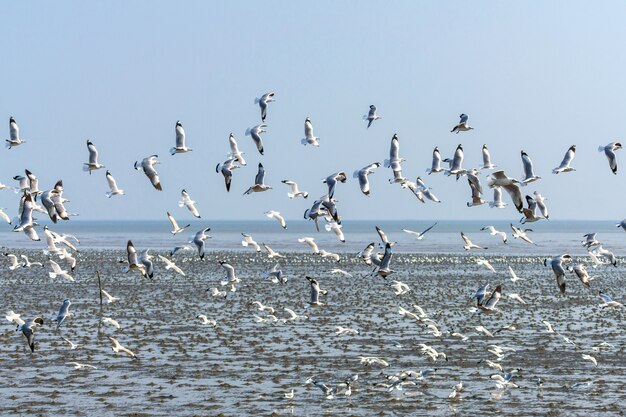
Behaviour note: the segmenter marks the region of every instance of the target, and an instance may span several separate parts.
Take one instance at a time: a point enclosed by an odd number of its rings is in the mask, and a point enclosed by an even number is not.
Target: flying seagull
[[[565,173],[566,172],[575,171],[575,169],[570,166],[571,162],[574,158],[576,149],[576,145],[572,145],[568,150],[565,155],[560,165],[552,170],[553,174]]]
[[[173,235],[177,234],[182,232],[189,227],[190,227],[190,224],[185,225],[187,226],[180,227],[172,215],[167,210],[167,216],[172,226],[172,230],[169,232]]]
[[[524,173],[524,177],[520,184],[524,185],[538,180],[542,178],[536,175],[535,174],[533,168],[533,164],[530,158],[524,150],[521,151],[521,158],[523,163]]]
[[[381,164],[379,162],[375,162],[366,166],[361,169],[354,172],[353,175],[354,178],[358,178],[361,191],[368,197],[370,193],[370,186],[368,176],[373,173],[376,168],[380,167]]]
[[[469,125],[468,122],[468,115],[463,113],[464,114],[459,115],[460,119],[459,123],[455,126],[453,128],[451,131],[453,133],[457,133],[457,134],[462,131],[467,131],[475,129]]]
[[[205,234],[211,230],[207,227],[198,231],[194,236],[190,242],[192,242],[196,245],[200,259],[204,259],[205,253],[205,240],[211,237]]]
[[[83,171],[88,171],[90,175],[92,170],[95,170],[106,167],[98,162],[98,152],[94,144],[89,140],[87,140],[87,146],[89,154],[89,162],[83,164]]]
[[[143,277],[147,277],[147,272],[144,265],[139,262],[137,252],[131,240],[128,240],[127,245],[127,254],[128,266],[124,268],[124,272],[128,273],[130,271],[139,271]]]
[[[230,152],[229,156],[237,161],[240,165],[244,166],[247,165],[247,164],[243,157],[243,153],[239,151],[238,145],[235,138],[233,133],[230,133],[229,140],[229,144],[231,152]]]
[[[611,171],[615,174],[617,174],[617,164],[615,152],[616,151],[623,148],[620,142],[613,142],[604,146],[600,146],[598,149],[599,152],[604,152],[608,160]]]
[[[14,118],[10,117],[9,121],[10,139],[6,139],[6,147],[9,149],[20,145],[27,142],[19,137],[19,128]]]
[[[399,156],[399,142],[398,135],[394,134],[391,140],[390,151],[390,155],[389,159],[384,159],[384,167],[391,168],[394,176],[394,178],[389,182],[394,183],[401,183],[406,179],[402,175],[401,163],[405,161],[404,159]]]
[[[267,191],[273,188],[264,184],[265,171],[262,163],[259,163],[258,168],[258,172],[255,178],[255,184],[248,189],[243,195],[248,195],[254,192],[260,192]]]
[[[176,143],[175,147],[170,148],[170,155],[174,155],[178,153],[184,153],[192,151],[192,149],[186,146],[185,141],[185,132],[181,122],[177,121],[175,125]]]
[[[275,93],[273,92],[269,92],[262,95],[261,98],[255,98],[255,104],[258,104],[261,110],[261,117],[262,121],[265,121],[267,114],[267,107],[270,102],[274,102],[276,100],[274,99]]]
[[[181,199],[178,203],[178,206],[181,207],[185,206],[190,212],[194,217],[199,218],[201,217],[195,205],[196,202],[192,200],[188,193],[184,188],[181,192]]]
[[[469,238],[462,232],[461,231],[461,236],[465,244],[464,247],[465,250],[478,249],[488,249],[487,247],[483,247],[473,244]]]
[[[287,194],[290,199],[296,198],[301,195],[304,199],[308,198],[308,192],[300,191],[296,182],[289,180],[282,180],[281,182],[289,186],[291,191]]]
[[[124,195],[125,191],[121,189],[118,188],[116,181],[109,171],[107,170],[105,175],[110,191],[106,192],[105,197],[110,198],[115,195]]]
[[[273,218],[277,220],[283,229],[287,229],[287,226],[284,217],[281,216],[279,212],[272,210],[268,211],[264,213],[268,218]]]
[[[568,254],[563,254],[550,259],[544,259],[544,265],[546,266],[550,265],[555,275],[557,283],[561,293],[565,293],[565,287],[566,289],[565,280],[565,270],[563,267],[563,263],[566,262],[571,261],[572,257]]]
[[[57,324],[56,328],[58,329],[64,321],[70,314],[69,312],[69,308],[71,304],[71,302],[69,299],[65,299],[63,302],[58,314],[55,320]]]
[[[417,240],[421,240],[423,239],[425,234],[438,224],[438,222],[437,222],[432,225],[421,232],[417,232],[410,230],[406,229],[402,229],[404,232],[414,236]]]
[[[263,143],[261,138],[261,134],[267,132],[264,129],[268,126],[265,124],[260,124],[246,130],[245,135],[250,136],[253,140],[260,154],[263,155],[264,151]]]
[[[485,169],[492,169],[496,167],[491,161],[491,159],[489,151],[486,145],[487,144],[483,144],[482,151],[483,166],[479,168],[482,170]]]
[[[137,161],[135,162],[134,167],[137,171],[141,168],[150,181],[154,188],[160,191],[162,191],[160,180],[157,172],[154,168],[154,165],[159,164],[158,155],[151,155],[151,156],[144,158],[141,162]]]
[[[369,128],[375,120],[382,119],[382,117],[378,115],[377,114],[377,109],[375,105],[370,105],[368,115],[363,115],[363,120],[369,121],[368,122],[367,128]]]
[[[441,157],[438,147],[435,147],[433,151],[431,168],[426,170],[426,173],[431,174],[440,172],[444,170],[442,166],[441,165],[442,160]]]
[[[306,146],[308,144],[317,147],[319,147],[319,142],[318,144],[319,137],[315,137],[313,131],[313,127],[309,117],[307,117],[304,126],[305,136],[302,140],[301,138],[301,143]]]
[[[235,159],[231,158],[216,166],[216,173],[220,173],[224,176],[225,184],[227,192],[231,191],[230,190],[232,179],[232,171],[235,169],[240,168],[240,166],[235,164]]]

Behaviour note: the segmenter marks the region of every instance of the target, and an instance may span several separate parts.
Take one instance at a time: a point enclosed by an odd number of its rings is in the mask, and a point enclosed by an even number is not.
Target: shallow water
[[[542,265],[540,257],[486,256],[499,273],[495,274],[474,263],[475,256],[397,254],[392,265],[397,272],[387,280],[365,276],[371,270],[352,255],[344,255],[340,265],[306,253],[289,253],[284,271],[289,280],[285,285],[274,284],[260,276],[275,263],[265,255],[239,251],[210,253],[204,261],[192,256],[175,255],[175,261],[187,274],[186,278],[164,270],[158,262],[154,281],[120,272],[123,251],[82,250],[74,283],[48,279],[46,266],[3,271],[0,281],[3,307],[29,317],[40,315],[48,321],[36,334],[36,353],[29,352],[23,336],[5,321],[0,340],[4,384],[0,388],[0,414],[61,415],[341,415],[501,415],[624,415],[626,360],[623,328],[626,309],[601,309],[596,289],[603,289],[617,300],[626,301],[621,267],[601,266],[592,271],[594,291],[585,288],[570,274],[566,296],[560,296],[552,271]],[[472,315],[468,295],[488,281],[491,289],[502,282],[504,291],[497,315]],[[205,289],[219,286],[224,274],[216,260],[229,260],[242,280],[236,292],[229,292],[226,299],[213,298]],[[387,391],[385,376],[405,370],[418,371],[436,367],[437,372],[400,390]],[[351,396],[337,395],[331,400],[307,380],[310,376],[331,386],[355,374],[359,375]],[[497,389],[491,375],[500,373],[478,362],[483,358],[500,363],[506,371],[522,369],[513,379],[518,388]],[[292,322],[255,322],[254,316],[270,317],[250,304],[257,300],[276,309],[277,318],[286,318],[285,307],[309,317]],[[414,303],[421,306],[443,334],[435,338],[423,324],[397,314],[399,305],[415,313]],[[309,286],[304,274],[317,277],[328,293],[320,307],[308,306]],[[49,320],[55,317],[64,298],[71,298],[73,314],[57,332]],[[96,269],[102,273],[104,289],[122,300],[99,307]],[[435,361],[421,354],[417,344],[424,343],[446,353],[448,360]],[[137,354],[138,361],[111,351],[110,335]],[[359,356],[378,356],[390,363],[388,368],[360,365]],[[407,283],[414,291],[396,297],[391,287],[393,278]],[[516,349],[500,359],[486,350],[491,343]],[[464,385],[460,401],[448,400],[452,387],[462,380]],[[568,344],[557,334],[547,333],[540,320],[548,320],[557,332],[579,345]],[[359,335],[335,335],[335,325],[355,328]],[[201,313],[218,322],[215,328],[203,325],[195,317]],[[355,275],[351,278],[332,275],[328,271],[338,266]],[[70,360],[97,366],[96,370],[74,370]],[[121,323],[121,330],[100,322],[100,317],[112,317]],[[508,265],[524,280],[513,283],[509,280]],[[473,328],[483,324],[494,336],[483,336]],[[591,349],[604,341],[613,346],[597,353]],[[83,346],[71,351],[61,335]],[[580,357],[584,352],[597,358],[598,367]],[[527,305],[508,298],[509,293],[519,293]],[[494,332],[515,322],[518,330]],[[449,334],[454,331],[469,336],[466,342]],[[42,253],[20,250],[36,260]],[[283,394],[294,389],[294,399],[284,400]],[[592,382],[591,387],[571,387],[579,382]],[[544,380],[542,389],[537,387],[537,378]]]

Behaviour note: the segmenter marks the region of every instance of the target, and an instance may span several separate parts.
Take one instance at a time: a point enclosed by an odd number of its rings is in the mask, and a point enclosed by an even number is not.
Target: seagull
[[[394,280],[392,286],[394,290],[394,294],[398,296],[403,295],[411,291],[410,287],[405,283],[403,282]]]
[[[602,256],[608,259],[611,264],[616,267],[617,265],[617,260],[613,253],[613,252],[610,251],[606,249],[604,249],[602,245],[600,245],[591,252],[598,256]]]
[[[527,195],[526,197],[526,201],[528,205],[528,208],[523,208],[522,211],[524,217],[519,220],[523,224],[533,222],[540,221],[543,217],[536,216],[535,212],[537,208],[537,202],[531,197]]]
[[[151,155],[151,156],[144,158],[141,162],[137,161],[135,162],[134,167],[137,171],[141,168],[150,181],[154,188],[160,191],[162,191],[161,183],[157,172],[154,168],[154,165],[161,163],[158,160],[158,155]]]
[[[330,221],[332,222],[328,222],[325,226],[325,230],[328,231],[333,231],[339,240],[343,243],[346,241],[342,229],[343,226],[339,224],[335,221]]]
[[[323,249],[320,249],[319,251],[319,255],[323,258],[327,258],[327,257],[331,258],[336,262],[340,262],[340,255],[335,253],[329,252]]]
[[[597,362],[596,358],[590,355],[586,354],[582,354],[582,359],[590,361],[597,367]]]
[[[481,195],[480,184],[478,181],[478,177],[474,175],[467,171],[468,181],[472,195],[472,201],[466,203],[468,207],[478,206],[486,203],[486,201],[482,199]],[[476,180],[474,181],[468,177],[472,176]]]
[[[102,323],[106,323],[110,324],[118,329],[122,328],[118,321],[112,318],[108,317],[104,317],[102,320]]]
[[[375,105],[370,105],[368,115],[363,115],[363,120],[369,121],[368,122],[367,128],[369,128],[375,120],[382,119],[382,117],[378,115],[377,114],[377,109]]]
[[[457,133],[457,134],[462,131],[467,131],[475,129],[469,125],[468,122],[468,115],[464,114],[459,115],[460,119],[459,124],[458,124],[452,128],[451,132],[453,133]]]
[[[438,224],[438,221],[421,232],[417,232],[410,230],[406,229],[402,229],[402,231],[409,234],[414,236],[418,240],[422,240],[424,237],[424,235]]]
[[[337,268],[330,270],[331,275],[332,274],[339,274],[346,277],[352,277],[353,275],[341,269]]]
[[[509,295],[508,293],[509,298],[510,298],[519,302],[522,304],[527,304],[521,297],[519,294],[514,293],[510,293]]]
[[[496,230],[494,226],[490,225],[484,227],[479,230],[484,231],[489,231],[490,235],[495,236],[500,236],[502,240],[506,245],[507,241],[507,233]]]
[[[309,117],[307,117],[304,126],[305,136],[302,140],[301,138],[301,143],[306,146],[308,144],[317,147],[319,147],[319,142],[318,144],[319,137],[315,137],[313,131],[313,127]]]
[[[393,246],[397,243],[395,242],[390,242],[387,236],[383,230],[380,227],[376,226],[375,227],[375,228],[380,238],[383,245],[385,245],[388,243],[392,246]]]
[[[61,338],[69,344],[70,344],[70,350],[74,350],[81,346],[83,345],[76,344],[71,341],[68,339],[64,337]]]
[[[22,332],[22,333],[27,340],[31,352],[35,352],[34,333],[34,329],[39,325],[43,325],[44,322],[42,318],[39,317],[34,319],[23,320],[18,316],[14,320],[18,325],[17,330]]]
[[[306,319],[309,317],[304,315],[299,315],[296,313],[291,309],[287,308],[283,308],[283,309],[290,317],[285,320],[289,321],[293,321],[299,319]]]
[[[180,227],[172,215],[171,215],[168,210],[166,213],[169,220],[172,226],[172,230],[169,232],[173,235],[175,235],[182,232],[189,227],[190,227],[190,223],[183,227]]]
[[[353,174],[353,178],[358,178],[361,192],[367,196],[369,196],[370,192],[370,187],[368,177],[370,174],[374,173],[374,169],[378,168],[381,164],[379,162],[375,162],[366,166],[361,169],[354,172]]]
[[[231,158],[220,164],[216,165],[216,173],[220,173],[224,176],[225,184],[227,192],[229,193],[232,180],[232,172],[234,169],[241,168],[237,165],[233,163],[235,160]]]
[[[601,298],[603,299],[604,303],[599,306],[601,307],[624,307],[624,305],[623,304],[616,301],[612,300],[612,298],[602,291],[598,292]]]
[[[555,275],[557,282],[559,288],[561,293],[565,293],[565,271],[563,267],[563,262],[571,261],[572,257],[568,254],[564,254],[550,259],[544,259],[544,266],[548,266],[548,262]]]
[[[568,150],[565,155],[560,165],[552,170],[553,174],[565,173],[566,172],[574,171],[576,170],[569,165],[574,158],[576,149],[576,145],[572,145]]]
[[[291,191],[287,194],[290,199],[296,198],[300,196],[304,198],[308,198],[308,193],[299,190],[298,185],[296,182],[289,180],[282,180],[281,182],[289,186]]]
[[[412,182],[406,179],[400,184],[402,188],[406,188],[410,190],[414,195],[417,199],[423,203],[425,203],[425,199],[422,190],[418,188],[418,186],[416,182]]]
[[[317,306],[323,305],[319,300],[319,295],[327,295],[327,290],[321,290],[317,280],[306,275],[306,279],[309,281],[311,290],[310,291],[310,299],[309,304]]]
[[[267,191],[273,188],[264,184],[265,171],[262,163],[259,163],[258,168],[258,172],[255,178],[255,184],[248,189],[244,194],[245,196],[254,192],[260,192]]]
[[[63,302],[58,314],[55,320],[57,324],[56,328],[59,329],[59,328],[64,321],[71,313],[69,313],[69,308],[71,304],[71,302],[69,299],[65,299]]]
[[[240,233],[243,237],[242,244],[242,246],[247,247],[249,246],[255,249],[256,253],[261,251],[260,247],[257,242],[253,240],[252,236],[244,233]]]
[[[166,264],[165,269],[167,270],[171,269],[183,276],[185,276],[185,273],[173,262],[161,255],[158,255],[159,259],[160,259]]]
[[[590,277],[590,276],[586,268],[586,265],[582,264],[577,264],[572,267],[568,267],[567,269],[574,272],[580,280],[582,284],[589,288],[590,286],[590,281],[594,279],[594,277]]]
[[[10,269],[8,270],[15,270],[15,269],[20,267],[21,265],[18,261],[16,255],[8,253],[4,253],[4,255],[8,257],[10,264],[8,268]]]
[[[224,300],[227,296],[227,292],[225,291],[220,291],[216,288],[211,288],[206,290],[207,291],[211,291],[213,297],[217,297],[224,298]]]
[[[377,275],[381,276],[381,277],[385,278],[395,272],[394,270],[390,269],[390,264],[393,254],[391,248],[391,243],[387,242],[385,246],[385,251],[382,259],[379,265],[375,271]]]
[[[39,189],[38,186],[38,179],[32,172],[27,169],[25,169],[25,173],[27,178],[29,182],[29,191],[32,196],[36,198],[36,196],[42,193]]]
[[[375,364],[385,367],[389,367],[390,366],[388,362],[378,357],[369,357],[359,356],[360,363],[366,366],[372,365]]]
[[[534,200],[536,203],[542,215],[545,219],[549,219],[549,216],[547,207],[545,204],[546,197],[545,199],[541,194],[536,191],[534,191]]]
[[[515,179],[507,177],[503,170],[492,173],[488,185],[490,188],[501,187],[505,189],[511,198],[517,210],[521,213],[523,208],[523,205],[521,191],[518,185],[519,181]]]
[[[277,258],[286,259],[286,256],[283,255],[275,251],[265,243],[262,243],[262,245],[266,250],[268,253],[268,257],[271,258]]]
[[[78,363],[79,362],[66,362],[66,364],[75,366],[74,367],[74,369],[84,369],[86,368],[97,369],[97,367],[91,365]]]
[[[275,311],[273,307],[267,306],[258,301],[253,301],[251,304],[255,305],[258,309],[260,311],[268,311],[268,314],[273,315],[274,315]]]
[[[270,102],[274,102],[276,100],[274,99],[275,93],[273,92],[269,92],[262,95],[261,98],[255,98],[255,104],[258,104],[261,110],[261,117],[262,121],[265,121],[267,114],[267,106]]]
[[[149,255],[148,251],[151,249],[145,249],[140,253],[139,260],[144,267],[146,271],[146,273],[149,278],[153,278],[154,274],[154,266],[152,260],[153,256]]]
[[[106,167],[98,162],[98,152],[94,144],[89,140],[87,140],[87,146],[89,154],[89,162],[83,164],[83,171],[91,173],[92,170],[95,170]]]
[[[426,170],[426,173],[430,174],[434,173],[438,173],[444,170],[442,166],[441,165],[442,160],[441,157],[438,147],[435,147],[432,154],[432,161],[431,168]]]
[[[452,160],[449,159],[443,160],[450,163],[450,169],[443,172],[448,176],[453,175],[457,175],[457,177],[465,173],[465,171],[462,167],[462,163],[464,158],[463,145],[459,144],[456,149]]]
[[[314,238],[310,237],[303,237],[305,238],[300,238],[299,237],[298,242],[303,243],[305,243],[310,247],[314,254],[318,254],[320,253],[319,249],[317,245],[314,241]]]
[[[593,246],[597,246],[602,244],[596,239],[597,233],[589,233],[582,236],[586,238],[586,240],[582,242],[582,246],[586,247],[588,249]]]
[[[27,142],[19,137],[19,128],[14,118],[11,116],[9,120],[10,139],[4,140],[7,142],[5,146],[9,149],[20,145]]]
[[[429,187],[426,186],[420,177],[419,176],[416,180],[416,184],[419,186],[424,197],[432,201],[437,203],[441,203],[441,201],[437,196],[433,194]]]
[[[402,172],[401,163],[405,160],[399,156],[399,140],[397,134],[394,134],[391,140],[390,153],[389,159],[384,159],[384,167],[392,169],[394,177],[393,180],[390,180],[391,183],[400,183],[406,180],[402,176]]]
[[[139,263],[137,252],[131,240],[128,240],[127,245],[127,254],[128,266],[123,269],[127,274],[130,271],[136,271],[140,272],[142,276],[147,277],[147,272],[143,264]]]
[[[274,265],[270,271],[263,273],[263,278],[268,278],[274,283],[286,283],[287,279],[283,277],[283,273],[280,269],[280,263],[279,265],[278,263]]]
[[[478,249],[488,249],[487,247],[483,247],[473,244],[469,238],[462,232],[461,231],[461,236],[465,244],[464,247],[465,250]]]
[[[495,273],[496,273],[496,271],[488,260],[484,259],[476,259],[476,263],[479,265],[485,266],[486,268]]]
[[[185,141],[185,132],[181,122],[177,121],[175,125],[176,141],[176,146],[171,148],[170,149],[170,155],[174,155],[178,153],[184,153],[192,151],[192,149],[186,146]]]
[[[178,203],[178,206],[181,207],[185,206],[190,212],[193,216],[197,218],[201,218],[201,217],[195,205],[196,202],[192,200],[188,193],[184,188],[181,192],[181,199]]]
[[[520,184],[525,185],[538,180],[542,178],[541,177],[534,175],[533,164],[530,158],[526,152],[523,149],[521,152],[521,156],[523,164],[524,172],[524,177]]]
[[[334,195],[335,187],[337,182],[345,183],[347,178],[346,173],[342,171],[335,173],[330,175],[322,182],[327,184],[328,188],[328,199],[332,199]]]
[[[491,159],[490,154],[486,145],[487,144],[483,144],[482,150],[483,166],[479,168],[482,170],[485,169],[492,169],[496,167],[491,161]]]
[[[546,327],[546,332],[549,333],[555,333],[555,332],[551,324],[547,321],[543,320],[541,323]]]
[[[268,126],[265,124],[260,124],[246,130],[245,135],[250,136],[253,140],[260,154],[263,155],[264,153],[264,149],[261,137],[261,134],[267,132],[264,129]]]
[[[229,155],[229,157],[233,158],[236,161],[241,165],[243,166],[247,165],[247,164],[243,157],[243,153],[238,149],[238,145],[235,138],[233,133],[230,133],[229,140],[229,144],[231,151]]]
[[[109,170],[107,170],[105,175],[110,191],[106,192],[105,194],[107,198],[110,198],[115,195],[125,195],[125,191],[121,189],[118,188],[116,181],[112,175]]]
[[[3,210],[4,209],[0,209],[0,219],[4,220],[7,224],[12,224],[12,220],[11,219]]]
[[[487,289],[489,286],[489,284],[485,284],[477,289],[474,293],[469,296],[470,300],[476,298],[478,304],[482,304],[482,302],[486,295]]]
[[[340,335],[357,335],[359,334],[358,330],[346,327],[340,326],[335,326],[336,329],[335,334]]]
[[[615,174],[617,174],[617,164],[615,152],[616,151],[623,148],[620,142],[612,142],[605,146],[600,146],[598,149],[599,152],[604,152],[608,160],[611,171]]]
[[[268,211],[264,213],[268,218],[273,218],[277,220],[283,229],[287,229],[287,226],[284,217],[279,214],[281,213],[273,210]]]
[[[130,350],[121,345],[115,338],[111,337],[108,338],[113,342],[112,351],[116,353],[123,352],[127,354],[133,358],[136,358],[136,355]]]
[[[209,325],[213,327],[215,327],[217,324],[216,320],[211,319],[211,320],[208,319],[206,315],[197,315],[196,318],[200,319],[204,325]]]
[[[205,234],[211,230],[207,227],[200,230],[196,233],[190,242],[192,242],[196,245],[200,259],[203,260],[205,255],[205,240],[212,237]]]
[[[57,253],[60,259],[63,259],[70,262],[70,265],[71,271],[74,271],[76,267],[77,261],[75,257],[73,257],[71,253],[67,251],[66,247],[62,247],[60,253]],[[34,265],[40,264],[38,265],[43,266],[42,264],[38,262],[34,262],[32,263],[28,262],[28,258],[25,257],[25,255],[21,255],[21,257],[26,260],[23,264],[24,267],[30,267],[31,264]]]
[[[49,272],[49,277],[53,279],[57,277],[57,276],[65,279],[73,283],[74,279],[74,278],[70,276],[67,272],[67,270],[62,270],[60,266],[54,261],[53,260],[49,260],[49,262],[52,268],[52,272]]]
[[[62,203],[67,200],[62,199],[63,185],[61,180],[58,180],[53,189],[45,191],[41,195],[41,201],[46,210],[46,212],[52,221],[56,224],[59,217],[64,220],[69,220],[69,214]]]
[[[511,281],[514,282],[521,280],[521,277],[520,279],[512,268],[513,267],[509,266],[509,271],[511,275]]]
[[[114,297],[104,289],[101,289],[101,293],[107,298],[107,304],[108,304],[112,303],[119,300],[121,299],[117,297]]]
[[[531,231],[533,230],[531,229],[525,229],[523,230],[511,224],[510,225],[513,233],[512,234],[513,238],[519,238],[530,244],[536,244],[527,236],[526,232]]]

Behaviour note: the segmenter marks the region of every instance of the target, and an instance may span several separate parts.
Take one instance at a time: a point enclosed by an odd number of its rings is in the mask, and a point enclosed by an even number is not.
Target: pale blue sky
[[[618,152],[619,173],[614,177],[598,147],[621,137],[625,95],[624,53],[626,2],[593,2],[322,2],[104,2],[7,2],[0,16],[3,93],[0,102],[0,138],[8,138],[8,117],[15,116],[28,143],[13,150],[0,149],[0,181],[7,183],[27,167],[39,177],[42,189],[51,188],[57,179],[63,179],[69,208],[85,219],[137,218],[161,219],[168,209],[181,219],[191,217],[176,205],[182,188],[188,189],[206,219],[264,219],[263,212],[273,208],[290,219],[297,218],[326,190],[320,179],[337,170],[349,172],[388,157],[390,138],[399,134],[404,174],[414,180],[430,165],[432,148],[438,144],[443,156],[451,156],[458,142],[465,146],[465,167],[479,166],[481,144],[487,143],[495,163],[513,177],[521,177],[520,149],[528,151],[542,180],[525,189],[546,195],[552,218],[620,219],[626,216],[623,194],[626,171],[626,153]],[[380,168],[372,177],[372,197],[364,197],[352,177],[335,192],[344,219],[519,219],[515,209],[466,208],[471,194],[467,183],[438,175],[423,178],[445,203],[421,204],[405,190],[389,184],[390,170]],[[226,158],[229,132],[234,132],[249,165],[236,171],[229,195],[214,167]],[[87,159],[86,139],[93,140],[102,160],[128,195],[108,200],[104,169],[89,176],[80,169]],[[276,91],[277,102],[270,104],[264,156],[259,155],[245,130],[261,121],[254,98],[268,91]],[[134,161],[157,152],[164,192],[154,191],[145,177],[131,168]],[[272,191],[245,197],[241,195],[253,182],[258,161],[263,162]],[[176,119],[183,123],[192,153],[170,156]],[[579,147],[573,165],[578,172],[555,176],[550,173],[573,143]],[[307,200],[288,200],[281,178],[295,179],[312,196]],[[303,121],[311,117],[321,148],[302,147]],[[463,111],[477,130],[456,135],[449,132]],[[383,117],[367,131],[361,116],[375,103]],[[18,199],[14,193],[0,192],[0,205],[15,215]]]

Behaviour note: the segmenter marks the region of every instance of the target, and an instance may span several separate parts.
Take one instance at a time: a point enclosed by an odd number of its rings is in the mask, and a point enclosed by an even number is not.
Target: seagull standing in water
[[[460,120],[458,124],[454,126],[451,132],[454,133],[458,134],[459,132],[472,130],[475,129],[468,124],[468,120],[469,116],[468,115],[463,113],[459,116]]]
[[[620,142],[613,142],[604,146],[600,146],[598,149],[599,152],[604,152],[608,160],[610,168],[613,174],[617,174],[617,164],[615,152],[616,151],[623,148]]]
[[[199,218],[201,217],[195,205],[196,202],[192,200],[188,193],[184,188],[181,192],[181,199],[178,203],[179,208],[180,207],[186,207],[194,217]]]
[[[275,101],[275,93],[273,92],[269,92],[262,95],[261,98],[255,98],[254,102],[259,105],[259,106],[261,110],[261,118],[263,122],[265,121],[267,114],[267,108],[268,104]]]
[[[265,171],[263,166],[260,162],[258,168],[258,172],[255,178],[255,184],[248,189],[243,195],[248,195],[254,192],[260,192],[267,191],[273,188],[264,184]]]
[[[162,191],[162,188],[158,174],[154,167],[157,164],[161,164],[158,160],[158,155],[151,155],[151,156],[144,158],[141,162],[137,161],[135,162],[134,167],[137,170],[142,169],[145,174],[148,178],[155,189]]]
[[[367,128],[369,128],[375,120],[382,119],[382,117],[378,115],[377,114],[377,109],[375,105],[370,105],[368,115],[363,115],[363,120],[369,121],[368,122]]]
[[[313,131],[313,127],[309,117],[307,117],[304,126],[305,136],[302,140],[301,138],[301,143],[306,146],[308,144],[317,147],[319,147],[319,137],[315,137]]]
[[[9,123],[10,139],[6,139],[6,146],[9,150],[10,148],[15,147],[27,142],[20,138],[19,132],[19,128],[14,118],[10,116]]]
[[[192,151],[192,149],[186,146],[185,141],[185,132],[181,122],[177,121],[175,125],[176,145],[170,149],[170,155],[174,155],[178,153],[184,153]]]
[[[110,198],[115,195],[124,195],[125,191],[121,189],[118,188],[116,181],[112,175],[111,174],[109,170],[107,170],[105,175],[110,191],[106,192],[105,197]]]
[[[567,151],[560,165],[552,170],[553,174],[566,173],[566,172],[575,171],[575,169],[570,166],[571,162],[574,158],[576,149],[576,145],[572,145]]]
[[[98,162],[98,152],[96,148],[93,143],[89,140],[87,140],[87,146],[89,154],[89,162],[83,164],[83,170],[90,173],[91,175],[91,171],[99,169],[106,167]]]
[[[268,126],[265,124],[260,124],[246,130],[245,135],[250,136],[254,142],[260,154],[263,155],[264,151],[263,143],[261,138],[261,134],[267,132],[264,129]]]

